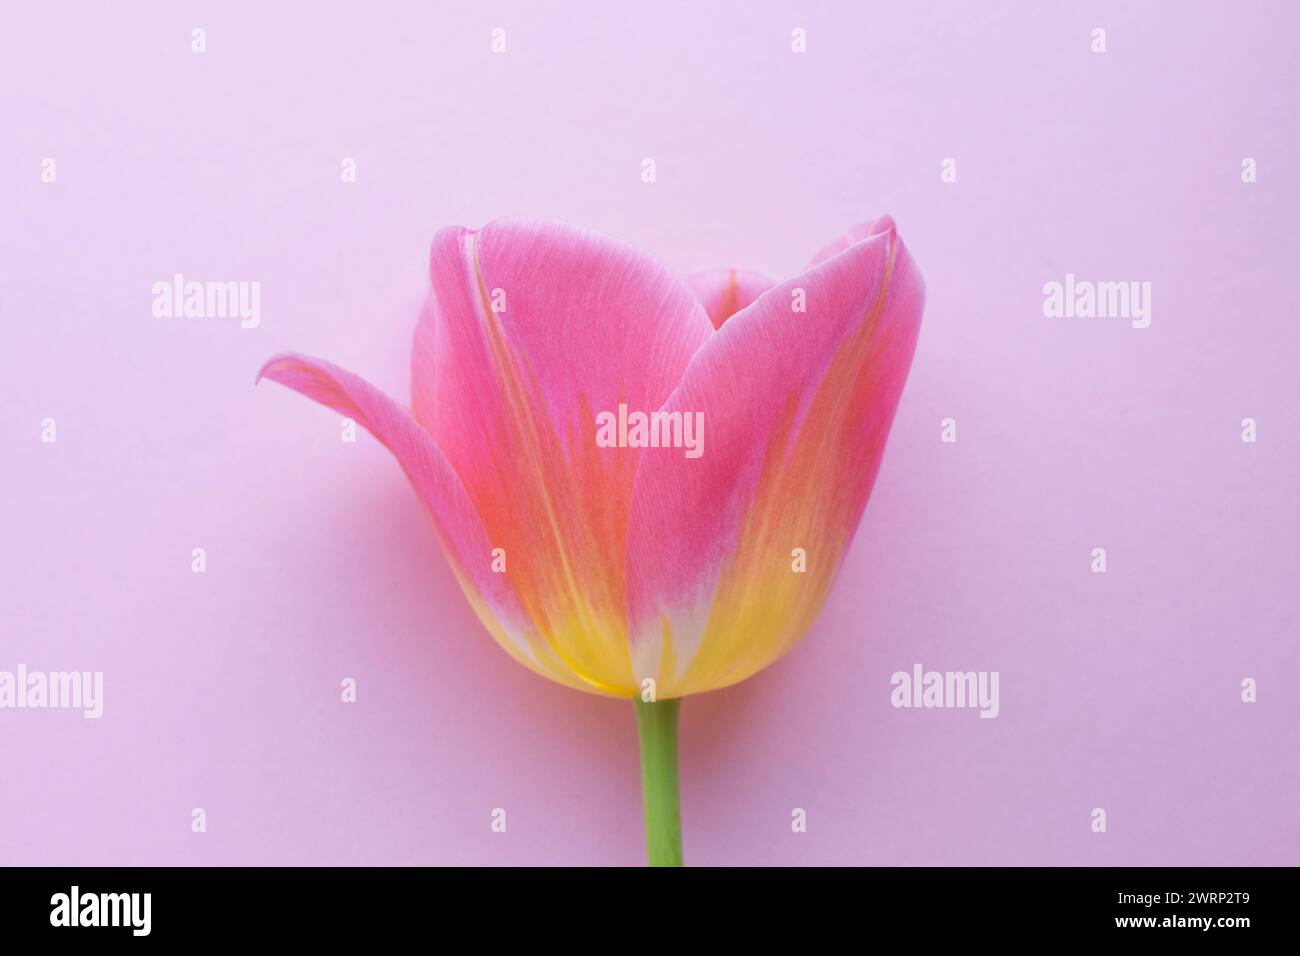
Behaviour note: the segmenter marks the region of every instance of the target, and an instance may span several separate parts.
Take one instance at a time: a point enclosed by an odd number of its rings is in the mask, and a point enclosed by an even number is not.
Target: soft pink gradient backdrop
[[[873,498],[829,605],[798,651],[743,686],[686,701],[681,744],[686,853],[691,864],[1300,864],[1297,437],[1300,14],[1294,4],[718,3],[595,4],[35,3],[7,4],[0,36],[3,503],[0,668],[104,670],[106,714],[0,710],[0,862],[28,864],[637,863],[643,859],[637,755],[631,706],[563,690],[515,666],[479,628],[397,466],[369,435],[343,445],[337,416],[252,376],[264,357],[286,348],[329,357],[405,398],[408,351],[434,230],[513,214],[560,218],[635,242],[679,270],[731,264],[787,275],[852,221],[892,212],[929,283],[928,307],[914,368]],[[918,662],[936,670],[1000,670],[1002,715],[891,709],[889,675]],[[152,318],[150,285],[173,275],[262,282],[262,324]],[[1064,276],[1153,282],[1153,324],[1043,318],[1041,286]],[[940,419],[957,419],[959,443],[939,443]],[[1109,53],[1089,52],[1092,27],[1107,28]],[[359,680],[359,702],[339,703],[342,678]],[[340,183],[342,157],[357,158],[359,183]],[[58,184],[40,183],[41,158],[57,159]],[[207,28],[208,53],[189,52],[193,26]],[[1244,416],[1259,420],[1258,444],[1239,440]],[[208,833],[190,832],[190,808],[207,809]],[[1239,182],[1245,156],[1258,159],[1259,183]],[[1089,811],[1108,810],[1109,833],[1091,833]],[[1258,680],[1259,703],[1239,701],[1242,678]],[[508,54],[488,52],[495,26],[507,29]],[[508,833],[489,832],[492,808],[508,810]],[[942,158],[958,160],[958,183],[940,183]],[[1088,570],[1096,546],[1108,549],[1108,574]],[[791,833],[791,808],[807,809],[808,833]],[[795,26],[808,30],[808,53],[789,52]],[[657,160],[658,183],[640,182],[641,158]],[[44,417],[57,418],[57,444],[39,442]],[[195,546],[208,549],[208,573],[190,573]]]

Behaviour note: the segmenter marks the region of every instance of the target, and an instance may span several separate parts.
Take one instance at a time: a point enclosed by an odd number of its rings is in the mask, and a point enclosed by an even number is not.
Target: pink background
[[[434,230],[513,214],[560,218],[635,242],[678,270],[729,264],[786,276],[853,221],[892,212],[928,283],[928,305],[914,368],[870,507],[826,611],[796,652],[742,686],[686,701],[681,742],[686,854],[692,864],[1300,864],[1297,447],[1298,84],[1300,17],[1294,4],[748,3],[699,4],[9,3],[0,32],[0,307],[3,317],[0,669],[103,670],[106,712],[0,710],[0,863],[403,863],[638,863],[643,858],[635,729],[630,705],[566,691],[513,665],[474,620],[398,467],[370,436],[342,444],[338,416],[252,376],[264,357],[287,348],[327,357],[405,397],[409,346]],[[1001,715],[892,709],[889,676],[913,665],[1001,672]],[[151,285],[173,275],[262,282],[262,323],[153,318]],[[1042,285],[1065,276],[1152,282],[1153,325],[1042,316]],[[1107,548],[1109,573],[1090,572],[1091,548]],[[207,28],[208,53],[190,53],[192,27]],[[358,703],[339,702],[342,678],[358,680]],[[359,182],[340,183],[342,158],[356,157]],[[191,573],[191,548],[207,548],[208,573]],[[1091,808],[1108,810],[1108,833],[1090,832]],[[1259,182],[1240,182],[1241,158],[1257,159]],[[939,442],[943,417],[957,419],[958,443]],[[807,29],[808,53],[790,52],[792,28]],[[1258,704],[1239,700],[1244,677],[1258,680]],[[191,808],[207,810],[208,833],[191,833]],[[1258,443],[1239,440],[1245,416],[1258,419]],[[1107,29],[1108,53],[1089,52],[1095,26]],[[658,182],[641,183],[641,158],[657,160]],[[507,54],[488,51],[496,26],[507,29]],[[44,417],[57,419],[57,444],[38,439]],[[57,184],[40,182],[42,158],[57,160]],[[489,831],[494,807],[508,810],[507,833]],[[943,158],[957,159],[958,182],[939,181]],[[791,833],[793,807],[808,811],[808,832]]]

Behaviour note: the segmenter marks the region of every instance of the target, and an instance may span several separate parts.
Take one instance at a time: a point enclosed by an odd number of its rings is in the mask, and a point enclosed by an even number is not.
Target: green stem
[[[677,738],[680,698],[656,702],[646,702],[636,698],[635,703],[640,744],[647,857],[649,866],[681,866],[683,861],[681,838],[677,751]]]

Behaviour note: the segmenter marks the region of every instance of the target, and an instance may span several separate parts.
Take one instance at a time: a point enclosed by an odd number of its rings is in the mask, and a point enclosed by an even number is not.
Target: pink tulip
[[[410,410],[350,372],[317,358],[274,356],[260,373],[365,425],[396,457],[429,513],[455,575],[481,622],[508,654],[535,672],[574,689],[635,700],[641,736],[650,862],[680,863],[675,733],[680,698],[741,682],[782,656],[809,627],[823,604],[866,504],[914,352],[924,300],[923,282],[889,217],[856,228],[821,251],[803,273],[778,285],[754,273],[718,269],[681,281],[643,253],[599,235],[556,224],[503,219],[476,231],[454,228],[437,233],[430,255],[432,290],[415,331]]]

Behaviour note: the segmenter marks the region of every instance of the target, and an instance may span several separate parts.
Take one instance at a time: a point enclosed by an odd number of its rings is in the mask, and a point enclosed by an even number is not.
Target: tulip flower
[[[803,635],[821,609],[868,500],[914,351],[924,300],[923,282],[889,217],[854,229],[819,252],[805,272],[778,285],[756,273],[720,269],[680,280],[643,253],[597,234],[551,223],[503,219],[476,231],[453,227],[436,234],[430,254],[431,290],[415,330],[409,410],[356,375],[320,359],[284,353],[269,360],[260,373],[362,424],[395,456],[430,516],[452,570],[482,625],[511,657],[534,672],[573,689],[633,700],[638,717],[649,863],[681,864],[676,735],[681,698],[738,683],[776,661]]]

